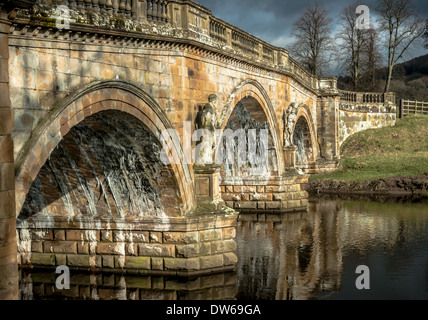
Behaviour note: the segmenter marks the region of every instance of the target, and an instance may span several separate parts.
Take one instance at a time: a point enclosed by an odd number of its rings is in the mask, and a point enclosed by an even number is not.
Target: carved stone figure
[[[197,145],[198,146],[197,150],[198,150],[196,161],[196,164],[211,164],[213,160],[213,156],[215,153],[215,132],[217,124],[217,108],[218,100],[216,95],[213,94],[208,97],[208,103],[204,105],[203,109],[200,107],[195,120],[195,127],[197,130],[200,129],[207,130],[211,136],[207,137],[207,131],[201,136],[200,141]]]
[[[287,112],[284,111],[283,117],[284,125],[284,146],[287,147],[293,146],[293,135],[295,120],[296,122],[297,113],[298,107],[297,109],[295,102],[291,103],[287,110]]]
[[[201,121],[201,128],[206,129],[211,131],[215,131],[217,124],[217,108],[218,100],[216,95],[213,94],[208,97],[208,102],[204,107],[202,112]]]

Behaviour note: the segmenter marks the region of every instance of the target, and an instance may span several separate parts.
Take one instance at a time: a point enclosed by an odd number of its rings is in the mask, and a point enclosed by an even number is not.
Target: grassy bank
[[[325,179],[331,179],[345,181],[358,181],[382,179],[399,176],[412,176],[428,173],[428,116],[408,116],[402,119],[397,119],[396,126],[378,129],[367,130],[354,135],[344,142],[341,148],[341,155],[342,159],[339,167],[336,171],[326,174],[315,175],[310,177],[310,181],[315,181]]]

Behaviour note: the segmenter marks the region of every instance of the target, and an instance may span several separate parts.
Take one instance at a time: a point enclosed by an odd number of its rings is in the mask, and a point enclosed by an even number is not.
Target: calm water
[[[316,200],[311,202],[309,212],[275,215],[241,215],[237,233],[237,251],[239,260],[236,271],[196,278],[184,279],[162,277],[109,275],[104,274],[92,275],[71,273],[71,288],[67,292],[55,290],[55,273],[30,273],[22,271],[21,288],[21,299],[217,299],[236,299],[240,300],[267,299],[277,300],[298,299],[428,299],[428,203],[416,202],[393,202],[385,203],[361,201],[329,200]],[[359,265],[366,265],[370,271],[370,290],[356,290],[355,282],[359,275],[354,272]]]

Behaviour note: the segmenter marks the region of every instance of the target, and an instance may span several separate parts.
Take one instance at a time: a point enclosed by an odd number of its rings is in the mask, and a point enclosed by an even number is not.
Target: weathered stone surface
[[[164,232],[163,234],[163,238],[165,243],[194,243],[198,242],[199,239],[198,232]]]
[[[125,257],[125,267],[131,269],[137,269],[146,270],[150,270],[151,265],[151,261],[149,257]]]
[[[224,253],[223,258],[224,256],[223,261],[225,266],[235,265],[238,261],[238,258],[236,254],[231,252],[227,252],[229,253]]]
[[[231,239],[230,240],[216,241],[212,242],[211,245],[211,250],[212,254],[220,253],[225,252],[235,251],[237,247],[235,240]]]
[[[114,268],[114,258],[113,256],[109,256],[103,255],[102,258],[102,264],[103,268]]]
[[[203,269],[214,268],[218,267],[222,267],[224,264],[224,258],[222,254],[218,255],[205,256],[200,258],[200,268]]]
[[[113,240],[116,242],[124,242],[122,241],[129,242],[139,243],[141,242],[145,243],[149,242],[149,232],[145,231],[114,231],[114,235]]]
[[[176,245],[176,249],[177,257],[181,257],[188,258],[211,254],[211,244],[209,243],[200,243],[196,244],[190,244]]]
[[[81,255],[77,254],[75,255],[71,254],[67,254],[67,265],[71,266],[82,267],[90,267],[94,268],[96,267],[100,268],[102,263],[101,260],[101,256]]]
[[[32,253],[31,256],[31,262],[34,266],[35,265],[54,266],[56,261],[55,259],[55,255],[54,254],[46,253]]]
[[[199,241],[202,242],[210,241],[221,240],[223,236],[221,229],[213,229],[209,230],[199,231]]]
[[[66,240],[69,241],[99,241],[100,239],[100,232],[96,230],[66,230]]]
[[[65,239],[65,230],[54,230],[54,240],[58,241],[60,240],[64,241]]]
[[[138,247],[138,253],[140,256],[157,257],[175,257],[175,245],[159,244],[139,244]]]
[[[180,270],[195,271],[200,269],[200,263],[199,258],[164,258],[164,266],[166,270]]]
[[[43,246],[43,250],[46,254],[46,252],[57,253],[64,253],[77,254],[77,244],[76,242],[62,241],[44,241]]]
[[[151,258],[151,269],[154,270],[160,271],[164,270],[164,263],[163,258]]]
[[[102,255],[125,255],[125,243],[98,243],[96,249],[96,253]]]

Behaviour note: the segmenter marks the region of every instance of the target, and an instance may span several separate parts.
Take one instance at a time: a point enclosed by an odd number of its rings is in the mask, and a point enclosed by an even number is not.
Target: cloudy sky
[[[213,0],[193,0],[204,6],[211,10],[214,15],[254,35],[267,42],[280,47],[289,48],[293,40],[291,33],[292,25],[299,17],[305,9],[307,5],[314,3],[315,0]],[[333,31],[338,24],[338,18],[342,9],[355,2],[352,0],[323,0],[318,2],[324,5],[333,21]],[[428,0],[413,0],[412,2],[421,18],[428,19]],[[428,50],[423,48],[423,44],[421,42],[417,47],[413,48],[411,52],[407,55],[406,59],[428,54]],[[376,17],[375,9],[377,5],[377,0],[368,0],[364,2],[371,10],[371,15]]]

